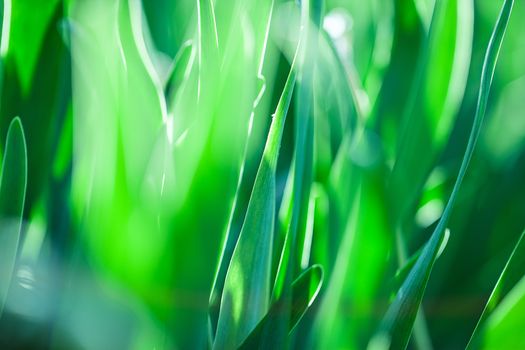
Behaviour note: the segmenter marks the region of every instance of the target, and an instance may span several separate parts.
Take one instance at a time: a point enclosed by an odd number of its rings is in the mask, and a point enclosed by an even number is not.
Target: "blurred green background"
[[[0,49],[0,152],[6,160],[7,131],[14,117],[20,116],[27,149],[27,188],[13,267],[0,274],[0,347],[5,348],[112,349],[237,348],[250,334],[259,347],[342,349],[374,348],[372,340],[393,297],[436,226],[454,186],[474,119],[484,56],[503,0],[338,0],[291,2],[275,0],[5,0],[1,2],[2,33]],[[450,236],[432,271],[408,347],[414,349],[464,349],[525,225],[525,2],[516,0],[499,55],[480,137],[448,225]],[[511,278],[476,347],[509,349],[524,346],[522,332],[525,325],[524,259],[519,255]],[[1,192],[8,207],[25,196],[5,186]],[[283,93],[293,80],[286,82],[290,69],[297,75],[293,96]],[[7,233],[10,216],[1,211],[0,235]],[[0,256],[10,257],[9,244],[0,245]],[[291,97],[290,110],[277,105]]]

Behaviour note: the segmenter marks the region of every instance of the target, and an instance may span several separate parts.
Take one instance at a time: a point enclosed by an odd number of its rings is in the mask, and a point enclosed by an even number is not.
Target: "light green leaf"
[[[27,183],[27,154],[25,138],[23,128],[20,120],[17,116],[11,122],[7,133],[5,150],[0,178],[0,316],[5,303],[17,252]]]
[[[514,0],[506,0],[504,4],[488,45],[482,71],[477,108],[470,136],[464,156],[453,190],[443,214],[436,228],[427,244],[424,248],[414,267],[406,279],[389,308],[383,320],[378,333],[373,339],[381,338],[385,336],[389,339],[389,347],[395,349],[406,349],[411,334],[414,321],[440,247],[445,235],[445,229],[448,221],[474,149],[482,124],[485,113],[490,88],[499,52],[507,26]]]

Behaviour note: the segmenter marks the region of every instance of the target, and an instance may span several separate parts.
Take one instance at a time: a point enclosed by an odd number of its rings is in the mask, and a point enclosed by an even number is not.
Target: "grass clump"
[[[525,19],[521,1],[432,0],[360,1],[318,0],[287,1],[223,0],[146,1],[136,0],[53,0],[44,5],[22,0],[2,1],[0,135],[4,136],[0,195],[0,345],[21,348],[113,349],[118,348],[276,349],[285,348],[352,349],[511,348],[523,345],[523,238],[525,131],[520,120],[523,69],[520,24]]]

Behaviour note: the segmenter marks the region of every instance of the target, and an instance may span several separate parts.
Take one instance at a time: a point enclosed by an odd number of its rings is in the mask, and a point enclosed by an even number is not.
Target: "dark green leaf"
[[[22,92],[27,93],[31,88],[31,84],[43,46],[48,28],[53,25],[53,16],[56,9],[61,3],[57,0],[51,0],[43,2],[38,1],[18,0],[5,1],[10,5],[9,9],[10,29],[8,55],[13,58],[16,63],[17,71],[21,82]]]
[[[292,288],[291,317],[288,331],[291,333],[295,328],[314,301],[321,288],[323,281],[323,270],[320,265],[313,265],[304,271],[292,284]],[[239,349],[256,349],[264,348],[264,345],[269,345],[275,340],[271,335],[264,332],[266,328],[276,314],[283,312],[282,305],[279,301],[274,303],[264,318],[243,342]]]
[[[484,308],[468,344],[466,348],[477,348],[481,345],[484,334],[484,330],[486,329],[487,319],[494,314],[504,298],[510,293],[512,288],[520,281],[524,275],[525,257],[525,231],[520,237],[507,261],[505,266],[500,275]]]

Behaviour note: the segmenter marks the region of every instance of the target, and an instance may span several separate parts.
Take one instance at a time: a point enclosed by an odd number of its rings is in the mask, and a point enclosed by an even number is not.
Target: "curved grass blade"
[[[233,348],[240,344],[266,314],[270,297],[270,281],[272,254],[272,244],[275,219],[276,191],[275,176],[279,150],[287,114],[291,100],[296,78],[295,58],[272,120],[262,159],[258,170],[242,228],[226,275],[217,328],[217,334],[213,347],[216,349]]]
[[[420,305],[429,277],[440,247],[445,235],[445,229],[455,202],[480,132],[486,108],[490,88],[499,52],[507,26],[513,5],[513,0],[506,0],[502,8],[488,45],[482,71],[477,107],[471,132],[463,160],[450,197],[443,214],[437,226],[430,239],[424,248],[414,267],[399,290],[395,299],[389,308],[380,326],[379,333],[371,340],[387,337],[389,341],[389,347],[393,349],[406,349],[409,340],[416,315]]]
[[[292,301],[291,316],[288,330],[290,334],[296,327],[304,315],[315,300],[322,286],[324,275],[321,265],[313,265],[304,271],[301,275],[296,278],[292,284]],[[239,349],[279,348],[279,344],[271,344],[277,339],[266,331],[273,329],[267,326],[271,323],[271,319],[277,314],[282,312],[282,303],[276,301],[272,306],[264,318],[243,342]]]
[[[525,263],[525,232],[523,232],[520,237],[513,250],[495,285],[483,311],[473,332],[466,348],[468,349],[480,347],[485,329],[487,325],[487,321],[490,316],[494,314],[503,299],[510,293],[512,288],[518,283],[523,276]]]
[[[0,316],[5,303],[13,269],[17,251],[20,233],[22,216],[24,207],[27,179],[27,154],[26,143],[23,128],[20,120],[17,116],[11,122],[7,133],[5,150],[0,178]]]

